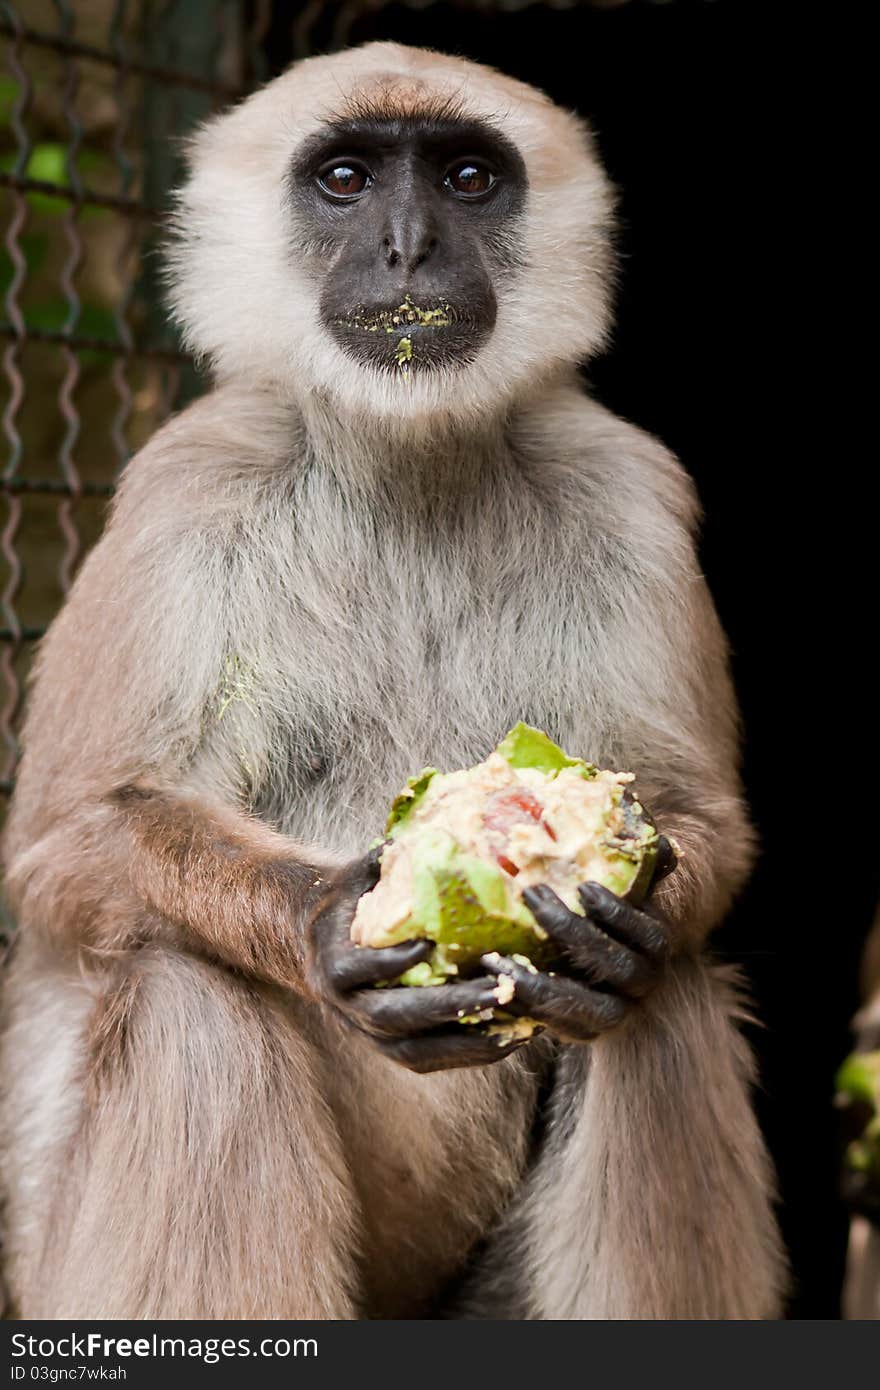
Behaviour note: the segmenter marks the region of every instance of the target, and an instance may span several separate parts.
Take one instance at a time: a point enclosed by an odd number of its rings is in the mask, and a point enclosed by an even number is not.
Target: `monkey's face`
[[[318,308],[323,326],[350,357],[380,372],[408,374],[462,366],[473,360],[495,325],[498,306],[495,285],[517,266],[517,228],[526,197],[527,179],[524,162],[513,144],[486,122],[445,117],[372,118],[335,122],[309,139],[293,167],[295,218],[302,243],[323,266]]]
[[[246,381],[360,426],[374,416],[389,427],[432,419],[480,422],[590,355],[602,339],[609,319],[611,194],[585,125],[531,87],[466,61],[384,42],[304,61],[204,127],[191,145],[192,176],[180,194],[171,258],[172,304],[190,347],[209,358],[218,376]]]

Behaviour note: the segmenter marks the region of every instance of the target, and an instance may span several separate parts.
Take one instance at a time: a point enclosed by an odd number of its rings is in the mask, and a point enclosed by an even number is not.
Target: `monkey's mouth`
[[[351,316],[334,318],[329,325],[341,345],[352,355],[375,366],[407,376],[412,371],[470,361],[486,331],[444,299],[418,305],[407,292],[402,303],[369,311],[360,305]]]
[[[360,305],[351,318],[337,321],[342,325],[372,333],[405,334],[414,328],[439,328],[450,327],[456,316],[451,304],[442,301],[430,306],[416,304],[408,292],[402,303],[394,307],[368,312]]]

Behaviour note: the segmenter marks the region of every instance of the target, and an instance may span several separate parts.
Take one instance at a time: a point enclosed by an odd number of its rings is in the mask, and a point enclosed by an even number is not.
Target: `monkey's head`
[[[203,128],[191,143],[191,177],[181,192],[170,259],[173,307],[191,348],[208,359],[221,379],[243,378],[276,388],[293,400],[318,399],[342,411],[405,420],[433,415],[477,418],[590,355],[604,337],[609,311],[611,194],[585,125],[533,88],[466,61],[384,42],[303,62]]]

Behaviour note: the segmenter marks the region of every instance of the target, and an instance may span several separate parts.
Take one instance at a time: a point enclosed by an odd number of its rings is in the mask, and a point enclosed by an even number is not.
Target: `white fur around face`
[[[273,387],[294,402],[319,397],[336,413],[395,421],[424,421],[426,416],[477,419],[552,377],[561,367],[590,355],[603,340],[609,318],[609,234],[613,197],[584,124],[534,89],[476,64],[390,43],[376,43],[336,55],[305,60],[202,129],[191,142],[191,177],[179,195],[175,239],[169,254],[170,303],[190,349],[209,361],[218,377]],[[526,164],[529,187],[518,239],[520,265],[497,282],[498,315],[495,328],[472,364],[411,376],[380,373],[349,358],[320,324],[317,307],[323,266],[301,253],[289,196],[289,171],[300,143],[357,99],[385,97],[398,109],[432,100],[455,102],[466,114],[494,122],[517,146]]]

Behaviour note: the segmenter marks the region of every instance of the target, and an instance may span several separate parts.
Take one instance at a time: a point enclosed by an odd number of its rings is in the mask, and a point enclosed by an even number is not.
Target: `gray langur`
[[[7,1273],[15,1308],[23,1318],[341,1318],[445,1315],[542,1319],[768,1318],[778,1315],[785,1270],[771,1207],[772,1177],[748,1098],[751,1070],[734,979],[701,953],[750,866],[752,839],[738,784],[737,720],[723,637],[694,553],[697,505],[689,478],[661,444],[596,404],[576,376],[609,329],[611,192],[584,124],[530,87],[468,62],[385,43],[302,62],[196,134],[171,257],[172,304],[191,348],[212,366],[215,389],[166,424],[128,467],[105,531],[40,649],[5,852],[10,900],[21,926],[5,989],[1,1083]],[[372,953],[347,942],[353,907],[375,871],[366,854],[397,788],[420,765],[456,768],[477,762],[519,718],[601,765],[631,770],[660,828],[681,847],[680,861],[639,912],[602,890],[585,890],[586,918],[538,893],[534,911],[567,951],[564,966],[517,982],[516,998],[546,1029],[533,1041],[504,1048],[456,1014],[495,997],[493,974],[437,989],[367,989],[421,957],[420,943]]]
[[[880,1178],[874,1169],[855,1169],[844,1159],[841,1186],[843,1196],[850,1208],[850,1225],[842,1301],[843,1315],[847,1320],[880,1320]],[[863,1002],[851,1023],[856,1051],[860,1053],[880,1052],[880,912],[878,912],[864,948],[861,976]],[[871,1118],[870,1108],[866,1112],[854,1107],[844,1109],[841,1127],[841,1144],[861,1137]]]

